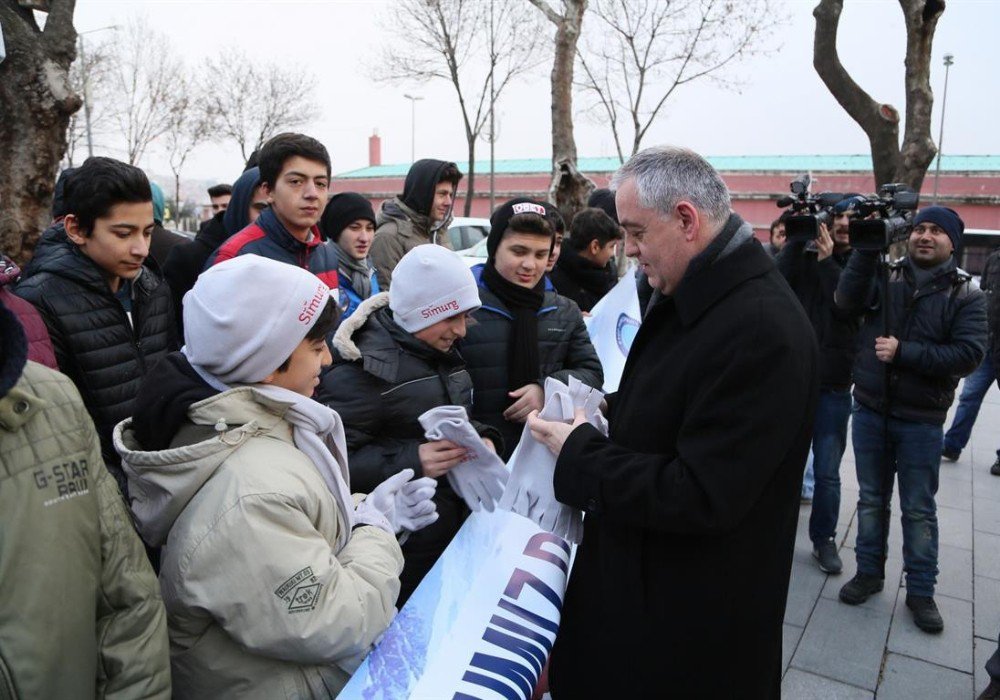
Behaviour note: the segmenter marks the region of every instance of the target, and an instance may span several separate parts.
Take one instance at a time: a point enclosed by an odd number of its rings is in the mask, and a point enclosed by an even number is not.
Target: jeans
[[[985,395],[996,378],[996,374],[991,355],[987,353],[978,368],[966,378],[961,392],[953,421],[943,440],[943,450],[957,453],[962,451],[968,443],[975,422]],[[996,453],[1000,458],[1000,448]]]
[[[889,463],[894,469],[898,482],[902,514],[903,554],[908,594],[919,596],[932,596],[936,582],[938,550],[938,528],[935,497],[938,487],[942,426],[890,418],[888,425]],[[883,512],[883,483],[884,419],[882,415],[855,402],[852,411],[852,432],[860,494],[858,506],[858,528],[856,551],[858,572],[884,578],[883,551],[888,552],[886,541],[891,514],[888,503],[893,489],[890,484]]]
[[[803,481],[801,489],[801,498],[806,499],[812,499],[814,495],[815,485],[815,480],[813,464],[813,453],[811,448],[807,455],[807,460],[803,475]]]
[[[848,422],[851,410],[850,390],[825,390],[821,390],[815,419],[812,449],[815,484],[809,526],[809,534],[814,546],[835,537],[840,505],[840,465],[846,446]]]

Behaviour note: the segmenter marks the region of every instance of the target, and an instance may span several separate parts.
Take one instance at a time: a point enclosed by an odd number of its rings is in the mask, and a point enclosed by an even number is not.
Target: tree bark
[[[901,181],[918,191],[937,150],[930,133],[930,122],[933,97],[929,82],[932,41],[937,20],[944,9],[944,0],[899,0],[905,16],[907,32],[906,69],[906,118],[902,149],[899,138],[899,111],[891,105],[878,103],[854,81],[840,62],[836,42],[843,0],[820,0],[813,13],[816,20],[813,61],[815,70],[840,105],[861,127],[869,139],[876,185]]]
[[[29,257],[39,236],[51,219],[51,202],[59,164],[65,152],[69,117],[80,108],[81,100],[70,87],[69,70],[76,55],[76,33],[72,21],[75,0],[52,0],[44,30],[40,30],[31,11],[21,7],[16,0],[0,0],[0,23],[3,27],[7,56],[0,66],[0,159],[0,250],[22,264]]]
[[[577,170],[577,151],[574,134],[572,99],[573,78],[577,48],[588,0],[563,0],[564,13],[560,15],[553,10],[545,0],[530,0],[556,27],[553,69],[551,73],[553,174],[549,190],[549,198],[560,210],[567,222],[571,221],[574,214],[585,206],[587,198],[596,185]]]

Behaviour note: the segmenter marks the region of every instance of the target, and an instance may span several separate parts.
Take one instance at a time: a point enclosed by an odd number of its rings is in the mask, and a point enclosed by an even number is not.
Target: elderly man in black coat
[[[728,190],[715,170],[700,156],[686,149],[662,147],[643,150],[623,166],[613,181],[619,218],[627,232],[625,252],[636,260],[656,291],[632,346],[618,392],[608,396],[609,437],[578,419],[573,426],[529,418],[530,430],[558,456],[553,483],[558,500],[586,511],[584,536],[571,574],[549,675],[553,698],[610,697],[661,697],[759,698],[780,696],[782,621],[786,602],[802,479],[818,395],[818,353],[814,332],[799,303],[746,223],[731,211]]]

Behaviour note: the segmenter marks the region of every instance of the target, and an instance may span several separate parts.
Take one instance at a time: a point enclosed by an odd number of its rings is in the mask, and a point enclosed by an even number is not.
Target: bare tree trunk
[[[551,74],[553,171],[553,177],[549,191],[549,198],[560,209],[568,223],[577,211],[584,207],[589,193],[595,188],[594,183],[580,173],[577,167],[577,151],[574,137],[572,95],[574,68],[583,19],[586,11],[588,0],[563,0],[564,15],[557,14],[545,0],[530,0],[556,27],[554,63]]]
[[[466,194],[464,208],[464,217],[471,217],[472,201],[475,195],[475,146],[477,135],[469,136],[468,143],[468,156],[469,164],[467,176],[465,179],[466,183]]]
[[[930,133],[930,120],[933,98],[929,80],[931,47],[937,20],[944,9],[944,0],[899,0],[906,20],[907,33],[906,72],[906,121],[902,150],[899,143],[899,112],[891,105],[878,103],[854,81],[840,62],[836,46],[836,39],[844,0],[821,0],[813,12],[816,22],[814,41],[814,68],[837,101],[865,132],[869,139],[876,185],[902,181],[918,191],[937,150]]]
[[[51,201],[59,164],[65,152],[66,136],[70,116],[79,109],[82,100],[70,89],[69,69],[76,55],[76,33],[72,22],[75,0],[52,0],[44,30],[40,30],[30,10],[20,7],[16,0],[0,0],[0,23],[3,27],[7,56],[0,66],[0,181],[0,250],[22,263],[30,256],[38,237],[50,220]]]

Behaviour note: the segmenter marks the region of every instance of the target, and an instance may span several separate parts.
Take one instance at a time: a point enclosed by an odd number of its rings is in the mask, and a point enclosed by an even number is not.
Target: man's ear
[[[597,256],[601,251],[602,247],[598,239],[594,238],[590,242],[588,246],[588,252],[593,256]]]
[[[78,218],[73,214],[67,214],[63,220],[64,229],[70,241],[79,246],[85,244],[87,239],[82,230]]]
[[[267,199],[268,204],[273,204],[273,190],[270,184],[262,182],[260,186],[261,191],[263,192]]]
[[[680,200],[675,207],[675,213],[681,223],[685,239],[690,242],[696,239],[700,232],[700,218],[699,213],[692,203],[685,200]]]

